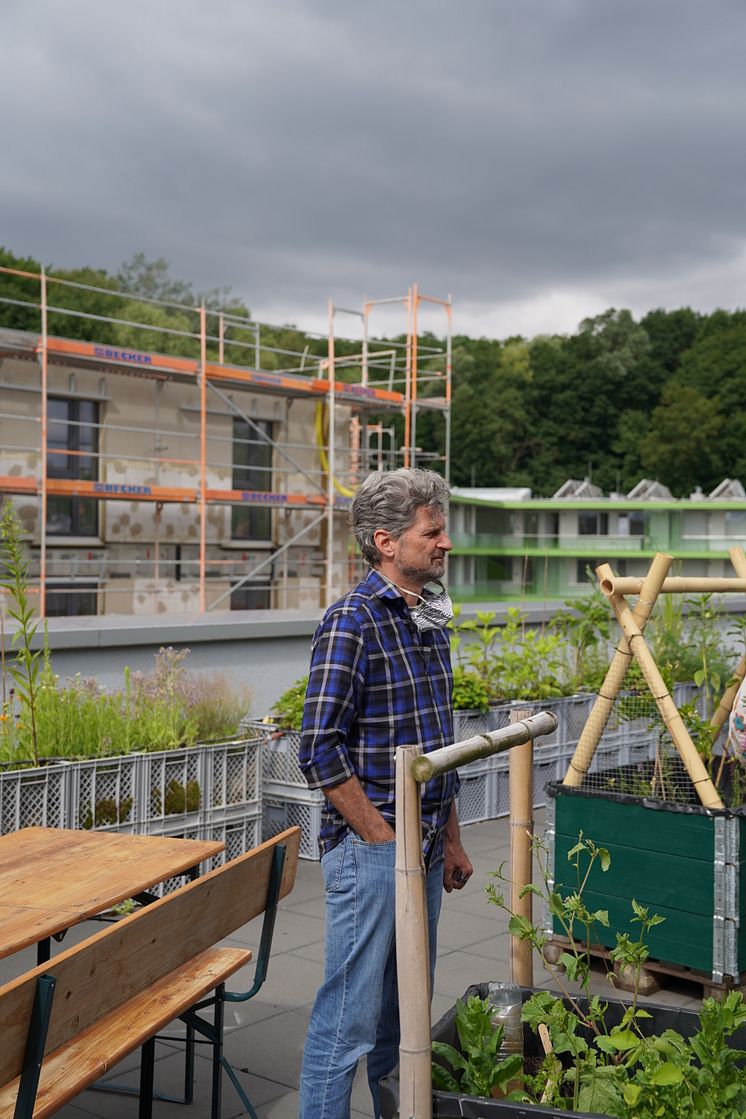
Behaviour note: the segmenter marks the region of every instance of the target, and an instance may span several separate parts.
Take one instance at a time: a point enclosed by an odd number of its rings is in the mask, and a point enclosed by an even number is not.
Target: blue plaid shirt
[[[403,597],[374,569],[357,587],[327,611],[314,636],[309,681],[305,702],[299,760],[310,787],[324,789],[356,775],[368,797],[393,827],[395,823],[395,747],[419,744],[426,753],[453,742],[452,685],[449,635],[441,629],[418,632]],[[443,849],[445,826],[458,785],[458,776],[453,771],[422,785],[423,848],[428,859],[436,859]],[[319,841],[322,853],[331,849],[350,831],[342,816],[325,799]]]

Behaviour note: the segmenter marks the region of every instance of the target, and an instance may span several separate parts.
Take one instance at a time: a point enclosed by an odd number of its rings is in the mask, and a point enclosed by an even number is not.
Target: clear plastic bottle
[[[523,1027],[521,1019],[522,1003],[521,988],[516,983],[494,981],[489,983],[487,997],[493,1008],[491,1019],[493,1026],[502,1025],[504,1029],[502,1044],[497,1053],[497,1059],[502,1060],[510,1056],[517,1054],[523,1057]],[[521,1086],[520,1073],[507,1085],[507,1092]],[[497,1089],[493,1089],[493,1095],[497,1093]]]

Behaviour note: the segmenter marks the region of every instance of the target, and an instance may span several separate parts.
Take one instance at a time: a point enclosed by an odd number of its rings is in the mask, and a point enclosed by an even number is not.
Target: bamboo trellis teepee
[[[600,565],[596,570],[601,589],[609,598],[622,631],[607,673],[581,735],[564,779],[565,786],[580,787],[589,769],[632,660],[636,660],[674,745],[701,802],[706,808],[723,809],[723,802],[694,744],[643,635],[643,631],[659,595],[669,593],[746,593],[746,557],[741,547],[730,549],[729,555],[737,577],[668,577],[673,558],[660,552],[654,558],[645,578],[616,576],[608,564]],[[746,673],[746,654],[740,662],[710,721],[713,732],[717,733],[729,715],[737,690]],[[625,595],[638,595],[637,602],[633,609],[626,601]]]

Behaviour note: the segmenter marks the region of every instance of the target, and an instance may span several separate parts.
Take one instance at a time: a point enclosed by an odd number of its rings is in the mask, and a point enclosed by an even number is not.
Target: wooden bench
[[[195,1030],[206,1037],[213,1049],[212,1119],[220,1118],[222,1068],[229,1074],[251,1116],[255,1114],[222,1050],[223,1001],[251,997],[265,977],[277,901],[288,894],[295,881],[300,831],[295,827],[134,913],[0,988],[0,1119],[36,1119],[53,1114],[137,1048],[142,1047],[139,1117],[145,1119],[152,1113],[155,1034],[179,1016],[188,1023],[187,1044],[190,1049]],[[252,958],[249,950],[217,946],[218,942],[263,912],[265,916],[253,988],[243,996],[224,992],[225,981]],[[212,1010],[212,1019],[203,1016],[204,1009]]]

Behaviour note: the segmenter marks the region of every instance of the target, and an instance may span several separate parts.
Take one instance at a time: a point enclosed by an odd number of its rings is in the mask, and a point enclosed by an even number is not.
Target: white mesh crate
[[[462,741],[477,735],[482,734],[494,729],[494,719],[491,711],[460,710],[454,712],[454,741]]]
[[[459,768],[460,786],[456,802],[459,821],[463,824],[480,822],[491,818],[493,800],[492,787],[494,779],[491,767],[480,760]]]
[[[202,804],[205,810],[214,811],[230,807],[258,805],[261,798],[262,754],[264,735],[253,734],[247,729],[246,736],[237,739],[203,746],[204,779],[205,787]]]
[[[219,841],[225,843],[225,850],[202,865],[204,871],[213,869],[251,850],[261,842],[262,834],[262,814],[258,804],[255,809],[248,811],[241,817],[227,819],[221,822],[212,822],[202,829],[201,839]]]
[[[533,807],[543,807],[546,802],[545,786],[550,782],[564,777],[564,767],[562,763],[562,752],[558,747],[540,745],[534,748],[533,765]]]
[[[533,807],[542,807],[546,802],[545,788],[548,782],[564,777],[566,752],[560,747],[535,746],[533,758]],[[510,807],[509,753],[498,755],[492,773],[492,782],[489,787],[490,799],[490,819],[508,815]]]
[[[139,834],[157,835],[172,838],[179,838],[195,840],[205,839],[204,830],[198,824],[186,826],[183,821],[169,821],[157,820],[152,822],[144,828],[139,828]],[[149,888],[147,892],[156,896],[161,897],[186,884],[190,879],[189,873],[183,873],[169,878]],[[198,873],[201,874],[210,869],[210,861],[208,860],[199,865]]]
[[[649,733],[642,733],[635,736],[629,736],[620,744],[619,753],[619,765],[633,765],[652,760],[656,751],[656,741],[655,736]]]
[[[262,762],[264,783],[273,782],[296,787],[302,790],[308,790],[307,781],[300,768],[299,762],[300,732],[291,730],[280,730],[276,727],[272,727],[264,745]]]
[[[76,763],[62,763],[22,769],[0,769],[0,834],[16,831],[24,827],[36,826],[53,827],[72,827],[71,791]]]
[[[142,808],[138,801],[142,788],[139,778],[144,756],[140,753],[106,758],[97,758],[76,763],[71,782],[71,826],[77,828],[103,830],[134,831]]]
[[[143,776],[144,786],[141,799],[142,811],[138,822],[148,834],[164,834],[154,827],[159,824],[169,825],[199,826],[205,795],[205,775],[203,761],[204,747],[193,747],[144,755]]]
[[[496,764],[493,769],[493,780],[490,789],[491,796],[490,813],[490,818],[497,818],[507,815],[510,809],[509,790],[509,758],[506,753],[495,758]]]
[[[319,860],[318,838],[321,824],[321,811],[325,799],[322,793],[307,788],[304,794],[294,786],[283,787],[277,784],[265,785],[262,809],[262,840],[268,840],[287,828],[297,826],[301,827],[300,858]]]

